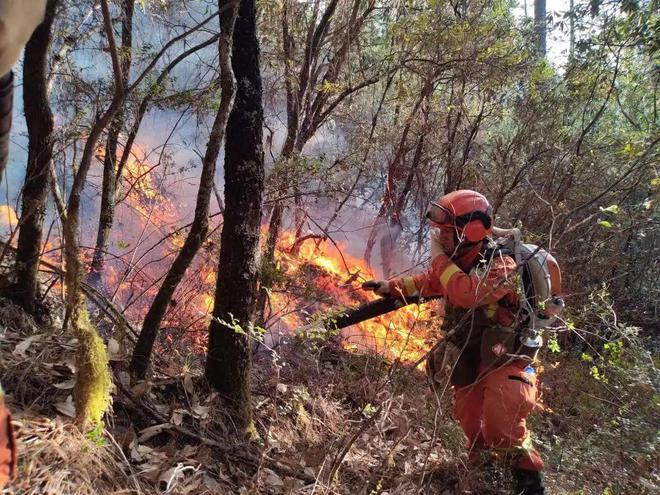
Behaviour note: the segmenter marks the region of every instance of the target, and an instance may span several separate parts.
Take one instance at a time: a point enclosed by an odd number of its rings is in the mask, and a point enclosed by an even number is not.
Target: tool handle
[[[379,283],[379,282],[375,280],[371,280],[371,281],[364,282],[361,286],[363,290],[373,290],[378,288],[380,284]]]
[[[341,329],[382,315],[399,309],[410,304],[418,304],[422,303],[419,297],[415,297],[403,299],[392,297],[382,297],[382,298],[363,304],[357,307],[345,310],[339,317],[325,319],[323,324],[326,329]],[[439,298],[439,296],[424,298],[424,302],[434,299]]]

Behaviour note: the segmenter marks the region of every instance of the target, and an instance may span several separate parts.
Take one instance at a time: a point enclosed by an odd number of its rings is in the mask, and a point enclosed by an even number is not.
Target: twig
[[[116,384],[118,388],[131,402],[145,411],[160,424],[167,424],[169,430],[196,440],[219,451],[229,459],[258,468],[260,463],[260,458],[251,454],[240,453],[236,446],[223,443],[218,440],[201,435],[185,427],[176,425],[171,422],[157,411],[147,404],[137,398],[117,379]],[[286,476],[296,478],[309,483],[315,483],[315,478],[273,459],[268,457],[264,456],[266,466]]]
[[[381,404],[373,414],[363,422],[361,426],[349,439],[335,457],[330,467],[330,470],[325,484],[329,486],[341,464],[355,442],[366,430],[372,426],[375,421],[379,416],[383,409],[383,404]]]
[[[104,296],[94,287],[84,282],[81,282],[81,288],[83,292],[93,304],[97,307],[117,325],[125,327],[137,338],[138,332],[132,326],[125,317],[121,309],[117,308],[114,304]],[[44,266],[53,274],[62,279],[65,279],[66,271],[53,264],[42,259],[39,264]],[[4,245],[4,248],[15,253],[16,248],[5,242],[0,241],[0,245]]]

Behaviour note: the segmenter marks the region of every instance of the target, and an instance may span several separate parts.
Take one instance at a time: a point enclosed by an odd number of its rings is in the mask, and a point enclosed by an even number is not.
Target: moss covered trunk
[[[87,311],[83,309],[78,309],[73,316],[73,323],[74,333],[79,342],[79,346],[76,361],[77,368],[75,389],[74,390],[76,415],[76,422],[83,428],[99,426],[110,403],[111,378],[108,366],[108,357],[105,345],[89,318]],[[77,308],[83,308],[85,301],[79,301]]]

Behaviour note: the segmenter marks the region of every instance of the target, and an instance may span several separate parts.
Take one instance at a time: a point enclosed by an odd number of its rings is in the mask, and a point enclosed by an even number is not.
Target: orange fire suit
[[[14,474],[16,465],[16,456],[15,443],[13,433],[11,426],[11,416],[8,409],[4,404],[1,387],[0,389],[0,489],[1,491],[12,478]]]
[[[484,350],[482,343],[484,335],[490,331],[510,329],[512,335],[516,324],[518,275],[515,262],[510,256],[500,253],[486,255],[487,242],[482,246],[477,246],[456,261],[443,253],[434,257],[430,271],[421,274],[389,280],[390,294],[404,297],[440,295],[445,299],[447,315],[443,324],[448,331],[456,324],[460,323],[451,341],[462,351],[451,378],[455,400],[453,415],[467,435],[469,450],[486,448],[507,454],[516,468],[538,471],[544,467],[538,452],[532,447],[525,420],[535,406],[537,398],[536,378],[528,360],[506,358],[506,353],[514,353],[509,344],[497,342]],[[495,359],[485,362],[484,352],[493,353]]]

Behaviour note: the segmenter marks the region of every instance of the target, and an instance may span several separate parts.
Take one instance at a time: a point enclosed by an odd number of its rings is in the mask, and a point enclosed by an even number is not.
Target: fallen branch
[[[128,321],[125,317],[122,310],[102,294],[99,290],[85,282],[81,282],[81,288],[86,297],[97,307],[115,324],[126,329],[135,337],[139,334]],[[41,259],[39,264],[48,269],[48,272],[53,274],[64,280],[66,273],[63,269],[47,261]],[[5,242],[0,241],[0,245],[4,245],[4,248],[15,253],[16,248]]]

